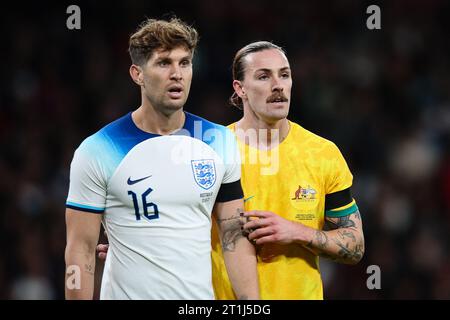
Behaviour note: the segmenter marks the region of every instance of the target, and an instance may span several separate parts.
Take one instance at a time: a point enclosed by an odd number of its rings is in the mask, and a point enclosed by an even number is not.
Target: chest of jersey
[[[113,214],[117,220],[154,220],[158,224],[181,225],[198,220],[209,219],[212,208],[224,174],[224,166],[219,156],[206,144],[198,140],[183,136],[164,136],[144,141],[133,148],[122,161],[109,181],[108,190],[106,215]]]
[[[246,201],[245,206],[246,210],[267,210],[276,212],[285,218],[317,228],[323,224],[325,195],[324,184],[320,168],[316,162],[312,162],[301,155],[301,150],[287,149],[273,151],[269,154],[258,152],[258,161],[251,161],[249,154],[253,150],[248,147],[241,151],[247,156],[243,159],[242,182]]]

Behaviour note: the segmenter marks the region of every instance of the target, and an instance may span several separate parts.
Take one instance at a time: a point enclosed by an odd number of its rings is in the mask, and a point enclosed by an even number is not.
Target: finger
[[[273,235],[274,231],[272,228],[266,227],[264,228],[260,228],[250,233],[248,237],[250,241],[251,240],[256,240],[266,236]]]
[[[96,251],[103,252],[107,252],[109,248],[109,245],[107,244],[100,244],[98,245],[97,245],[96,249],[98,250]]]
[[[265,211],[254,210],[252,211],[248,211],[244,212],[243,216],[246,217],[254,217],[265,218],[270,216],[271,212]]]
[[[267,219],[255,219],[249,221],[243,225],[243,229],[246,230],[250,230],[265,227],[271,224],[271,221]]]
[[[261,245],[269,243],[276,243],[277,241],[274,234],[270,235],[268,235],[260,238],[253,241],[252,241],[254,244]]]
[[[98,254],[98,258],[101,260],[105,260],[107,255],[105,252],[99,252]]]

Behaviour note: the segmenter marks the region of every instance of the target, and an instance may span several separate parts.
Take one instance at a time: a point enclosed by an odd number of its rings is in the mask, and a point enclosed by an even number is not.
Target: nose
[[[171,70],[170,79],[173,80],[178,81],[182,79],[182,74],[179,66],[175,65],[173,65]]]
[[[281,84],[280,79],[276,77],[274,77],[272,81],[272,91],[274,92],[276,91],[283,92],[284,89],[282,85]]]

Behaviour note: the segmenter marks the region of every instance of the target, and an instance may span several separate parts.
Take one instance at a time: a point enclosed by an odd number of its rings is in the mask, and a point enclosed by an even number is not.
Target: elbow
[[[85,241],[68,241],[66,245],[65,252],[65,258],[66,264],[73,262],[74,258],[80,257],[85,259],[90,260],[95,257],[96,249],[96,243]]]
[[[364,252],[362,252],[360,256],[357,256],[353,257],[347,261],[347,264],[351,265],[355,265],[359,263],[362,260]]]

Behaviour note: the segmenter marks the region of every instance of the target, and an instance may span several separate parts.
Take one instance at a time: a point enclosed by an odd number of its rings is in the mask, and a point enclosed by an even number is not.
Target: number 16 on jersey
[[[154,190],[150,188],[148,188],[141,196],[143,210],[143,214],[146,218],[150,220],[159,218],[159,214],[157,205],[152,202],[148,202],[147,200],[147,196]],[[141,218],[140,207],[138,202],[138,198],[137,194],[132,191],[128,191],[128,195],[131,195],[133,202],[135,211],[136,219],[136,220],[140,220]],[[152,209],[148,210],[150,209],[148,208],[154,208]]]

